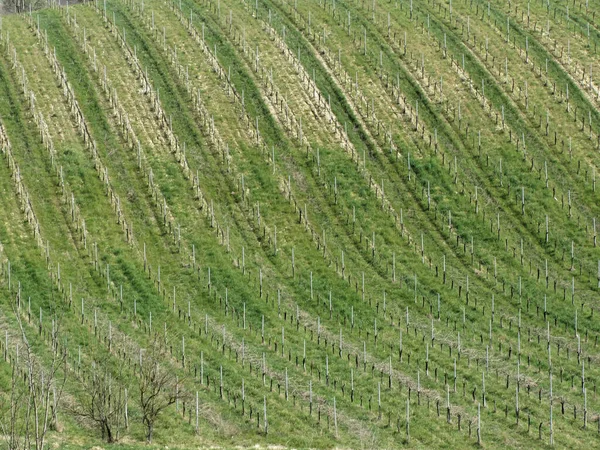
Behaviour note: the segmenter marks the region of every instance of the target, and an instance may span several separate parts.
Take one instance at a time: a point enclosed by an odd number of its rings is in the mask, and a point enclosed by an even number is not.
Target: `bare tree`
[[[12,370],[10,396],[3,397],[0,407],[0,429],[7,442],[9,450],[16,450],[25,449],[28,440],[29,420],[30,415],[26,413],[30,410],[31,404],[30,399],[26,394],[26,386],[18,375],[18,369],[13,365]]]
[[[167,408],[179,400],[184,398],[184,392],[179,387],[182,383],[172,371],[162,368],[159,363],[161,357],[165,356],[163,350],[157,340],[155,340],[150,350],[144,357],[140,364],[139,396],[143,423],[146,429],[146,437],[148,442],[152,441],[153,432],[155,423],[160,414]]]
[[[48,4],[47,0],[0,0],[0,12],[7,13],[16,13],[27,12],[27,11],[40,9],[44,7]]]
[[[20,331],[20,342],[24,351],[24,355],[20,362],[25,372],[22,380],[20,375],[16,357],[13,367],[11,387],[10,403],[0,422],[3,433],[8,439],[10,449],[28,448],[43,449],[48,431],[57,426],[57,412],[67,378],[66,361],[66,352],[59,350],[59,330],[58,321],[54,322],[52,333],[52,345],[50,362],[44,363],[34,355],[18,312],[15,313]]]
[[[99,428],[103,439],[108,443],[113,443],[119,440],[120,431],[124,424],[125,401],[124,388],[120,382],[121,372],[114,379],[109,368],[109,361],[107,357],[102,361],[93,363],[90,371],[81,375],[80,380],[80,394],[81,401],[73,407],[73,413],[77,416],[94,424]]]

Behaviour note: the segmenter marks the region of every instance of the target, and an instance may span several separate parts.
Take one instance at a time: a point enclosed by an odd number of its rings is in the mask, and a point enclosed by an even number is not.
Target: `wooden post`
[[[220,369],[220,381],[219,390],[220,398],[223,399],[223,369],[221,364]],[[224,343],[223,344],[224,346]]]
[[[336,400],[334,396],[333,400],[334,412],[334,419],[335,435],[336,439],[338,438],[338,434],[337,417]]]
[[[264,432],[266,436],[268,433],[267,411],[267,407],[266,396],[264,396],[263,416],[263,420]]]
[[[129,426],[128,407],[128,392],[127,388],[125,388],[124,393],[124,413],[125,427],[127,430]]]
[[[553,404],[551,400],[550,402],[550,418],[549,422],[550,432],[550,444],[551,446],[554,445],[553,426]],[[541,423],[540,426],[541,428]]]
[[[312,380],[309,380],[309,414],[312,415],[313,404],[312,397]]]
[[[478,409],[477,428],[477,444],[480,445],[482,444],[481,433],[481,406],[482,405],[478,404]]]
[[[196,420],[195,423],[195,430],[196,434],[199,434],[199,394],[197,390],[196,392],[196,396],[195,415]]]
[[[449,397],[450,397],[449,393],[450,393],[449,389],[449,385],[446,385],[447,389],[447,423],[450,423],[451,419],[451,413]]]
[[[410,441],[410,402],[408,398],[407,397],[406,404],[406,438],[408,444]]]

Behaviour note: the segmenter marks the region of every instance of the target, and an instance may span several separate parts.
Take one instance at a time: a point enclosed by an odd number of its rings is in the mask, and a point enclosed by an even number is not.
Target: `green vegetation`
[[[600,90],[597,80],[598,3],[465,1],[253,0],[106,0],[3,16],[0,29],[0,320],[0,430],[8,448],[111,446],[115,448],[236,446],[413,448],[588,447],[598,440],[600,425],[599,373],[600,254],[597,244]]]

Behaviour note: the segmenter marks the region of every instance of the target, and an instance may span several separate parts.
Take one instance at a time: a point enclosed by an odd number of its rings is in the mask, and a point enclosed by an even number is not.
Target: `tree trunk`
[[[152,442],[153,427],[153,423],[149,422],[147,425],[147,442],[150,443]]]
[[[108,422],[108,421],[104,423],[103,430],[103,434],[104,436],[105,434],[107,443],[113,443],[115,442],[113,437],[109,423]]]

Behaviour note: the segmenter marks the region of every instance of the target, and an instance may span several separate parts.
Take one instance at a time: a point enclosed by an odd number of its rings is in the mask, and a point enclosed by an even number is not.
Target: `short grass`
[[[119,382],[135,391],[137,380],[131,360],[158,335],[169,350],[161,364],[182,378],[184,389],[201,400],[200,433],[195,433],[194,405],[172,407],[162,416],[155,435],[155,445],[186,448],[191,446],[392,447],[454,448],[476,446],[477,406],[482,400],[482,372],[486,383],[481,435],[486,447],[545,447],[550,440],[549,409],[553,403],[553,436],[557,446],[582,447],[596,439],[597,401],[597,252],[592,224],[598,210],[593,181],[598,163],[594,139],[581,130],[581,117],[591,115],[593,134],[598,112],[577,71],[593,62],[594,48],[571,31],[593,17],[579,9],[569,22],[550,16],[553,38],[572,46],[571,63],[557,57],[549,40],[538,31],[548,12],[537,4],[530,10],[536,29],[521,20],[521,12],[492,2],[488,19],[484,4],[454,4],[451,21],[448,4],[422,3],[410,15],[409,2],[369,3],[350,1],[313,3],[272,0],[253,2],[156,2],[135,2],[107,1],[107,13],[148,75],[193,171],[197,170],[203,195],[212,202],[219,228],[215,229],[167,143],[166,136],[117,38],[103,22],[101,10],[89,5],[39,11],[39,21],[70,82],[135,240],[127,243],[105,189],[27,16],[5,17],[2,30],[23,38],[13,42],[38,106],[50,128],[66,184],[90,233],[85,250],[20,88],[20,77],[4,49],[0,61],[0,112],[51,255],[49,268],[19,210],[7,165],[0,169],[3,329],[17,336],[11,300],[20,281],[23,299],[31,296],[32,317],[26,328],[42,361],[49,357],[47,338],[35,337],[41,308],[45,327],[54,315],[60,321],[70,356],[69,397],[75,403],[84,395],[77,388],[77,354],[81,348],[84,366],[105,354],[114,373],[121,363],[126,369]],[[358,158],[348,155],[317,113],[313,98],[262,27],[269,21],[295,55],[330,103],[338,123],[346,128]],[[149,189],[100,83],[104,65],[111,86],[127,114],[181,239],[178,245]],[[200,31],[245,100],[245,111],[258,123],[266,148],[275,148],[275,158],[250,140],[241,112],[178,17],[178,9]],[[242,33],[273,74],[273,81],[296,117],[302,117],[310,153],[286,130],[266,87],[236,39]],[[221,136],[231,146],[229,167],[212,147],[173,60],[177,50],[177,63],[189,68],[191,87],[199,90]],[[75,449],[102,444],[98,431],[64,412],[65,431],[49,436],[53,444]],[[131,400],[131,429],[122,432],[118,448],[140,448],[144,440],[137,400]],[[418,112],[425,140],[401,111],[397,92]],[[390,125],[397,152],[391,152],[373,117],[373,109],[379,122]],[[81,42],[84,28],[88,46],[96,48],[97,74]],[[513,43],[502,39],[507,16],[511,16]],[[263,400],[267,399],[269,434],[263,434]],[[361,103],[346,76],[355,81],[369,104]],[[3,362],[0,383],[8,387],[10,368]],[[94,270],[92,243],[98,244],[100,269]],[[306,208],[310,227],[299,221],[298,208]],[[406,435],[406,401],[410,404],[410,442]],[[582,362],[585,367],[586,406],[581,387]],[[505,130],[494,121],[504,106]],[[521,420],[514,417],[517,382]],[[545,111],[549,111],[551,136],[545,136]],[[436,152],[427,139],[435,133],[440,146]],[[109,322],[115,344],[110,352],[107,343]],[[296,207],[287,200],[289,178]],[[450,424],[446,423],[446,395],[450,400]],[[545,217],[550,221],[549,243],[545,239]],[[551,359],[546,341],[548,325],[551,332]],[[521,188],[525,188],[525,215],[521,210]],[[386,208],[382,208],[380,186],[384,185]],[[225,393],[218,394],[221,368]],[[531,64],[524,61],[525,36]],[[309,392],[314,396],[313,413],[309,414]],[[511,82],[504,82],[505,57]],[[246,398],[244,414],[241,405],[242,382]],[[202,353],[204,380],[198,379]],[[240,192],[243,174],[248,197]],[[11,292],[6,269],[11,261]],[[101,325],[94,332],[94,310]],[[82,325],[80,298],[86,306]],[[144,271],[144,252],[151,269]]]

